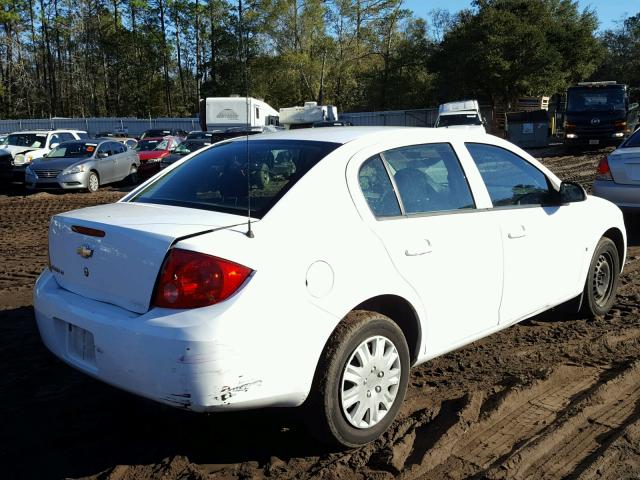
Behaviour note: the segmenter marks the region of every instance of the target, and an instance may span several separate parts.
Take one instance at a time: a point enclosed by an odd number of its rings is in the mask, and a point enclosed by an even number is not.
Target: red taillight
[[[170,251],[163,265],[154,298],[154,306],[169,308],[194,308],[212,305],[228,298],[242,285],[253,270],[235,263],[205,254],[176,248]]]
[[[608,157],[604,156],[600,161],[597,167],[596,178],[598,180],[612,180],[612,176],[610,170],[608,162]]]

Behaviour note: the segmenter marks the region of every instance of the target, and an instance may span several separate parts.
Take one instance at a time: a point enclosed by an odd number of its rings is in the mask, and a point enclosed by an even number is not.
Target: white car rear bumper
[[[37,323],[43,342],[58,357],[75,368],[114,386],[153,400],[173,406],[198,411],[257,408],[267,406],[297,406],[303,402],[309,390],[300,386],[311,381],[292,382],[287,368],[273,364],[274,360],[260,356],[261,361],[256,360],[255,344],[249,338],[252,332],[243,330],[244,342],[238,336],[238,329],[230,328],[223,316],[212,319],[210,311],[198,317],[194,312],[154,308],[141,316],[116,306],[82,297],[60,287],[47,269],[38,279],[34,294],[34,304]],[[264,373],[276,371],[279,366],[281,375],[269,375]],[[238,323],[237,317],[228,321]]]

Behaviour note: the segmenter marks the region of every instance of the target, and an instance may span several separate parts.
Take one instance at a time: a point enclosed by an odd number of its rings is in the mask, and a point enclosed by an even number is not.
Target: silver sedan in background
[[[616,204],[622,209],[640,211],[640,129],[638,129],[613,152],[602,158],[598,164],[596,178],[593,185],[593,191],[594,195],[604,198]]]
[[[33,161],[31,165],[26,169],[25,180],[27,188],[68,189],[86,189],[90,192],[96,192],[100,185],[121,181],[127,179],[132,183],[137,182],[137,173],[140,162],[136,153],[125,145],[110,139],[71,141],[62,143],[44,157]]]

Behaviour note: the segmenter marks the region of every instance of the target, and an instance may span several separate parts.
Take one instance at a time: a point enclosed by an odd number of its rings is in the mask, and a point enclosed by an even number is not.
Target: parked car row
[[[96,138],[90,139],[86,131],[57,129],[24,131],[7,134],[0,139],[0,180],[7,182],[23,182],[28,189],[85,189],[92,193],[102,185],[126,180],[133,184],[141,177],[148,177],[160,171],[162,161],[171,157],[168,164],[185,155],[215,142],[212,132],[186,132],[169,129],[149,130],[142,135],[140,140],[129,136],[126,132],[101,132]],[[189,144],[176,152],[178,148],[190,135],[196,140],[188,140]]]

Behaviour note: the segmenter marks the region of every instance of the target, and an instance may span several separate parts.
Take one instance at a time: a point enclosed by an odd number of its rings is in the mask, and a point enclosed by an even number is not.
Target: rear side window
[[[401,215],[400,207],[390,179],[380,156],[377,155],[367,160],[361,167],[359,174],[359,184],[365,198],[370,208],[376,217],[382,217],[397,216]]]
[[[524,159],[513,153],[500,147],[485,144],[467,143],[466,146],[479,170],[488,191],[494,207],[521,205],[540,205],[550,198],[551,190],[547,178],[542,172]]]
[[[250,205],[253,217],[261,218],[303,176],[322,159],[337,148],[340,144],[325,142],[285,140],[243,140],[223,143],[196,154],[190,159],[156,180],[134,197],[131,201],[190,207],[245,215]],[[331,194],[332,185],[326,185],[327,195]]]
[[[475,208],[474,201],[465,175],[461,167],[458,159],[451,145],[446,143],[407,146],[383,152],[382,157],[387,163],[400,196],[405,214],[417,214]]]
[[[89,135],[85,132],[81,131],[79,131],[75,134],[81,139],[89,139]]]

